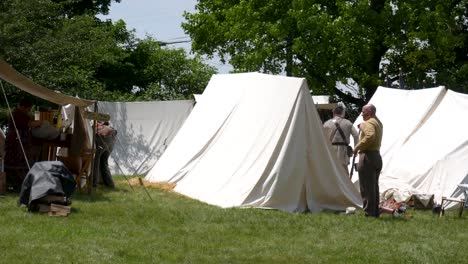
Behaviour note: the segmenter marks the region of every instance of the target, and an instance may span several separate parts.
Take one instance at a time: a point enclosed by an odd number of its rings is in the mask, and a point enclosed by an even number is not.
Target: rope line
[[[13,114],[10,107],[2,81],[0,79],[0,85],[2,89],[2,90],[8,110],[10,114],[11,119],[13,123],[15,131],[23,153],[28,169],[29,171],[31,168],[28,159],[28,158],[24,149],[23,143],[22,142],[21,137],[17,128],[15,120],[13,116]]]

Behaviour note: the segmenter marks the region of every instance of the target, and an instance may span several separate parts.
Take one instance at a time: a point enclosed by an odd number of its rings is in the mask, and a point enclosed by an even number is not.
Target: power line
[[[189,38],[189,36],[184,36],[180,37],[171,38],[168,40],[176,40]]]
[[[161,46],[165,46],[173,44],[186,43],[192,42],[192,40],[182,40],[180,41],[157,41],[157,43]]]

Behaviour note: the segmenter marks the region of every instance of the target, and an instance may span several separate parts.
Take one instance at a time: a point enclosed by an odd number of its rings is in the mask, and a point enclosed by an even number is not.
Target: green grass
[[[52,217],[35,213],[29,213],[26,209],[16,206],[17,195],[9,194],[0,200],[0,263],[464,263],[468,262],[465,251],[467,243],[468,211],[459,219],[455,211],[450,211],[442,218],[436,217],[429,211],[408,211],[414,218],[393,218],[387,214],[378,219],[365,218],[361,212],[351,216],[335,213],[290,213],[274,210],[250,209],[222,209],[174,194],[155,189],[147,189],[153,199],[151,201],[142,187],[135,186],[133,191],[125,181],[118,181],[116,190],[98,189],[92,196],[76,194],[72,197],[72,213],[67,217]]]

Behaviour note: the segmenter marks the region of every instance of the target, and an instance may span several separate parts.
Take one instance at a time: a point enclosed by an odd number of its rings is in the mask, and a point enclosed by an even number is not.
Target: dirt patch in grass
[[[174,187],[175,189],[176,184],[167,182],[151,182],[147,181],[142,178],[140,178],[136,177],[138,178],[133,178],[129,180],[130,184],[134,186],[143,185],[146,187],[151,188],[159,189],[168,192],[173,192]]]

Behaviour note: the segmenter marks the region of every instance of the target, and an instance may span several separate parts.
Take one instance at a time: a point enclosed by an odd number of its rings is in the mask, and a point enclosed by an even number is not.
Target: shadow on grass
[[[118,188],[114,189],[103,187],[97,187],[99,188],[95,188],[89,195],[86,191],[80,192],[75,192],[70,199],[82,202],[89,202],[89,203],[106,201],[108,202],[112,200],[107,196],[109,193],[118,192],[129,192],[126,190],[120,189]]]

